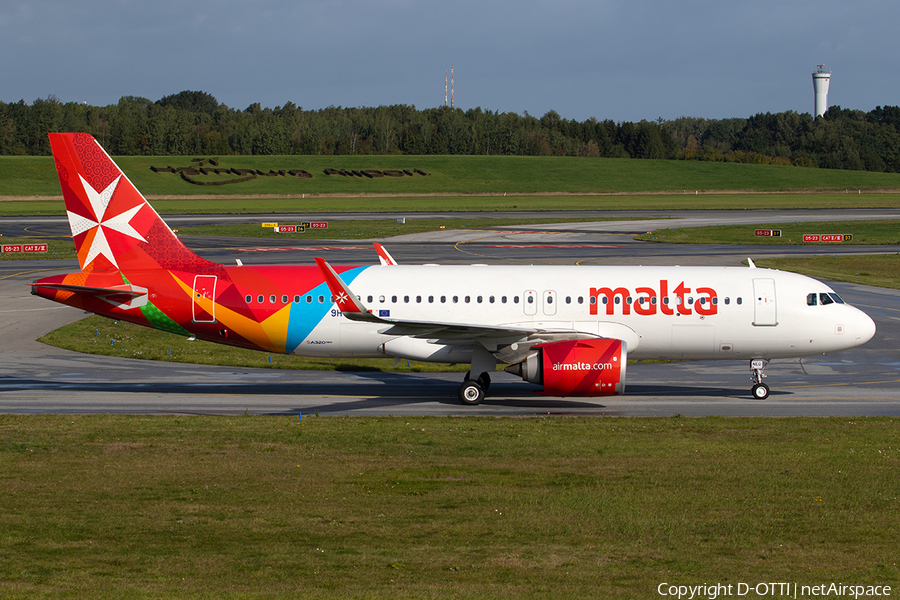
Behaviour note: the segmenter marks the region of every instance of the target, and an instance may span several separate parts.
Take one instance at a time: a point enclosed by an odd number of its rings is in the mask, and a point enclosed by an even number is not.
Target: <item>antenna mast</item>
[[[450,107],[453,108],[454,106],[454,86],[453,69],[453,65],[451,65],[450,74]]]

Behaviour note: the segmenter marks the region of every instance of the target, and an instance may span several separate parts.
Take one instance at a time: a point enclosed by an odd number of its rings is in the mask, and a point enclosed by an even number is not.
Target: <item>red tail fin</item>
[[[49,137],[80,265],[83,271],[119,269],[123,270],[164,268],[190,270],[210,264],[186,248],[109,156],[88,133],[50,133]]]

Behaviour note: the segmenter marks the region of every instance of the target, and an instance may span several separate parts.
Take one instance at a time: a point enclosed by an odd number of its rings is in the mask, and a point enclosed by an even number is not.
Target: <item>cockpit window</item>
[[[828,293],[820,293],[819,296],[820,302],[822,306],[834,303],[834,301]]]
[[[845,303],[841,297],[835,293],[831,293],[829,294],[834,301],[839,304],[843,304]]]
[[[809,293],[807,296],[807,305],[810,306],[816,306],[817,304],[817,294],[815,293]]]

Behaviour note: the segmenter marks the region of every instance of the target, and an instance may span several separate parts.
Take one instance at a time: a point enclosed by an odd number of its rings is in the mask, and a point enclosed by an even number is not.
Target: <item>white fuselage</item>
[[[366,267],[348,286],[373,314],[390,319],[425,322],[477,324],[581,332],[588,335],[621,339],[627,343],[629,359],[733,359],[799,357],[831,352],[860,345],[872,337],[876,326],[865,313],[832,297],[833,290],[819,281],[793,273],[753,268],[681,267],[500,266],[391,266]],[[385,334],[390,328],[382,324],[349,321],[333,306],[293,353],[304,355],[394,357],[445,362],[465,362],[471,349],[445,340]],[[331,296],[313,296],[302,301],[331,303]]]

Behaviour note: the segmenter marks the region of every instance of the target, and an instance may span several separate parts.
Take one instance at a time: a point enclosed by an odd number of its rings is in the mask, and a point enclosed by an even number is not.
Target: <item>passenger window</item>
[[[319,295],[318,298],[318,303],[324,303],[324,297],[323,295]]]
[[[454,303],[458,303],[458,296],[455,296],[455,294],[452,298],[452,302]]]
[[[258,303],[260,303],[260,304],[264,302],[264,297],[263,295],[259,295],[258,298]]]
[[[580,295],[577,299],[578,304],[583,304],[583,297],[580,297]]]
[[[410,298],[407,294],[407,296],[404,296],[404,303],[408,303],[410,302]]]
[[[299,295],[295,295],[293,298],[293,302],[295,303],[299,303],[300,301],[300,297]]]
[[[395,295],[391,297],[391,302],[393,303],[397,303],[397,296]]]
[[[546,301],[547,304],[552,304],[553,302],[553,297],[551,296],[547,296]]]
[[[533,304],[534,302],[534,297],[532,296],[528,296],[527,299],[527,301],[529,304]]]
[[[726,305],[730,305],[730,297],[725,297],[724,300],[724,304]]]
[[[367,301],[368,303],[372,303],[373,301],[373,296],[369,295],[368,297],[367,295]]]
[[[288,297],[287,295],[283,295],[282,298],[282,303],[287,304],[288,302]]]
[[[567,296],[566,299],[566,304],[571,304],[571,300],[572,301],[571,297]]]
[[[815,293],[811,293],[807,295],[807,305],[810,306],[816,306],[817,304],[817,294]]]
[[[476,300],[479,304],[483,302],[483,297],[481,296],[477,296]]]
[[[379,298],[379,303],[384,303],[385,301],[385,297],[384,295],[380,295]]]
[[[307,295],[306,298],[306,302],[309,303],[307,304],[312,303],[312,297],[311,295]]]
[[[416,297],[416,303],[421,303],[422,301],[422,296],[418,295]]]
[[[501,299],[501,303],[503,303],[503,304],[507,303],[507,298],[506,296],[502,296]]]
[[[470,303],[470,296],[465,296],[464,300],[466,304],[467,303]]]
[[[519,298],[518,296],[514,296],[513,298],[513,302],[514,304],[518,304],[519,302]]]
[[[428,303],[433,303],[434,301],[434,296],[428,296]]]
[[[442,303],[446,303],[446,296],[441,296],[440,298],[440,302]]]
[[[597,302],[597,300],[596,296],[591,296],[590,299],[590,303],[591,305],[595,305]]]
[[[248,304],[252,302],[252,295],[247,295],[245,298],[246,303],[248,303]]]
[[[739,296],[736,300],[736,302],[738,305],[742,305],[742,298],[740,297]]]
[[[270,303],[275,303],[276,301],[276,296],[274,295],[270,295]]]
[[[495,298],[494,296],[490,296],[489,299],[489,303],[493,303],[492,304],[495,302]]]

